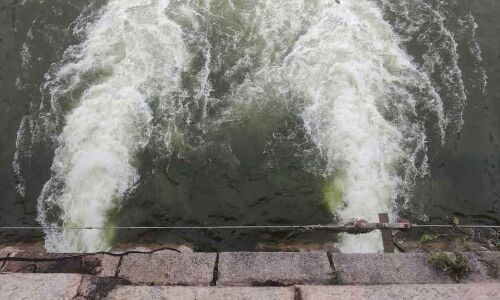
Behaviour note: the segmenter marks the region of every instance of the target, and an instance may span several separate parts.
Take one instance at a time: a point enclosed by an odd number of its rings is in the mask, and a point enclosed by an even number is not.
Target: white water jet
[[[439,122],[438,127],[443,130],[443,109],[440,97],[432,88],[426,75],[418,71],[416,66],[399,45],[399,40],[383,17],[381,11],[369,1],[343,0],[339,6],[329,1],[319,1],[319,13],[311,19],[307,30],[295,43],[291,51],[284,60],[282,65],[267,73],[266,78],[271,74],[278,74],[286,79],[288,89],[306,97],[306,107],[302,115],[307,131],[328,159],[328,170],[333,174],[345,174],[340,182],[345,206],[337,211],[343,222],[355,218],[362,218],[373,222],[378,221],[378,212],[394,212],[397,197],[402,194],[404,185],[420,172],[426,171],[425,159],[419,166],[415,161],[415,154],[425,151],[426,138],[422,124],[417,121],[416,105],[420,102],[436,115]],[[365,235],[344,235],[339,246],[342,252],[377,252],[383,248],[378,232]],[[419,90],[422,94],[411,94],[410,89]]]
[[[229,65],[222,77],[227,80],[236,74],[245,78],[242,83],[233,82],[226,96],[235,105],[256,105],[265,101],[280,101],[285,106],[299,105],[306,130],[328,161],[327,172],[342,191],[343,206],[331,212],[338,214],[343,222],[357,217],[376,222],[378,212],[395,212],[396,199],[410,189],[415,178],[426,171],[426,137],[423,118],[418,113],[423,110],[434,119],[437,134],[443,136],[447,125],[458,113],[445,114],[440,96],[433,88],[429,75],[433,66],[432,49],[426,53],[426,65],[420,70],[402,48],[398,37],[371,0],[353,0],[331,1],[276,0],[256,1],[256,7],[230,1],[220,16],[211,11],[211,6],[220,7],[221,1],[206,1],[198,7],[190,2],[176,2],[171,12],[168,1],[142,0],[111,0],[96,16],[80,18],[74,32],[85,37],[81,44],[69,47],[60,63],[54,65],[44,86],[51,96],[49,104],[55,112],[67,98],[76,98],[77,106],[66,116],[52,168],[52,177],[46,185],[39,199],[39,219],[42,225],[54,228],[47,231],[46,247],[52,251],[97,251],[109,248],[112,233],[99,230],[58,230],[55,226],[74,226],[83,227],[112,225],[114,213],[119,210],[123,196],[139,181],[135,157],[147,142],[154,127],[151,123],[153,113],[148,103],[159,101],[157,116],[168,119],[181,114],[185,123],[195,122],[184,100],[193,100],[207,115],[207,103],[215,86],[209,76]],[[339,246],[343,252],[376,252],[382,249],[379,232],[366,235],[345,235]],[[181,73],[191,61],[191,55],[203,58],[203,65],[190,78],[196,81],[192,91],[182,88]],[[209,20],[222,21],[220,36],[227,44],[219,45],[210,41]],[[168,129],[161,134],[168,149],[171,136]],[[454,78],[458,93],[462,97],[461,80]],[[458,67],[454,56],[450,73]],[[301,103],[286,103],[290,99]],[[235,62],[222,61],[226,57]]]
[[[380,110],[391,100],[390,93],[392,87],[397,87],[399,78],[413,69],[411,62],[400,49],[390,27],[384,22],[376,8],[364,1],[342,1],[342,5],[324,10],[318,21],[309,28],[307,33],[297,42],[293,51],[286,60],[294,83],[312,101],[304,112],[303,117],[307,130],[322,151],[327,156],[334,173],[344,169],[346,175],[342,184],[344,208],[337,212],[343,221],[355,218],[361,218],[371,221],[376,221],[378,212],[391,212],[396,199],[401,181],[394,169],[395,164],[411,153],[406,153],[402,147],[403,133],[399,130],[406,130],[411,128],[398,128],[398,123],[392,123],[385,119]],[[382,247],[376,232],[366,235],[344,235],[339,249],[343,252],[378,252]],[[401,105],[404,110],[406,106],[413,107],[415,100],[410,97]]]
[[[58,139],[58,146],[52,167],[52,177],[45,185],[39,200],[39,220],[43,226],[53,227],[46,231],[46,247],[49,251],[64,252],[91,252],[109,249],[112,232],[101,230],[59,230],[55,226],[76,227],[99,227],[112,225],[110,215],[120,208],[121,200],[127,192],[139,179],[134,160],[136,155],[148,141],[152,116],[148,103],[152,99],[168,102],[170,93],[179,85],[180,73],[184,64],[184,51],[180,27],[168,20],[164,10],[169,1],[137,0],[115,0],[109,2],[103,9],[96,23],[79,25],[76,30],[83,30],[86,38],[82,44],[68,49],[64,56],[72,58],[63,62],[46,85],[51,88],[52,102],[61,100],[59,95],[72,90],[86,77],[94,76],[96,80],[81,93],[78,106],[67,116],[64,128]]]

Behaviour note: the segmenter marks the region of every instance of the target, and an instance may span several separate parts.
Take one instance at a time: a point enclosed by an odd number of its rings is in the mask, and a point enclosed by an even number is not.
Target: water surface
[[[4,1],[0,2],[0,85],[1,95],[0,224],[7,226],[36,225],[55,226],[45,232],[45,246],[54,251],[93,251],[107,249],[114,241],[187,242],[196,244],[199,249],[251,249],[259,241],[323,242],[338,239],[327,232],[239,231],[60,231],[56,226],[107,226],[316,224],[346,221],[356,217],[376,221],[378,212],[389,211],[393,218],[404,217],[416,222],[445,223],[455,215],[464,223],[499,225],[500,194],[498,105],[499,51],[499,5],[493,0],[462,1],[318,0],[243,1],[229,0],[193,1]],[[339,248],[347,252],[374,252],[382,249],[377,233],[369,235],[340,237]],[[42,239],[41,232],[1,232],[2,241]]]

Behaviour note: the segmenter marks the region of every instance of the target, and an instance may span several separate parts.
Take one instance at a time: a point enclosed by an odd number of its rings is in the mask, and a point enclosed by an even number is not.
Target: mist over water
[[[19,197],[27,197],[29,162],[43,148],[54,154],[48,178],[37,200],[37,219],[45,228],[45,247],[54,252],[92,252],[110,249],[117,233],[110,230],[63,230],[59,227],[103,227],[116,225],[124,215],[134,214],[126,205],[150,205],[141,189],[159,179],[158,193],[169,201],[182,195],[182,174],[188,173],[179,160],[195,164],[198,158],[208,156],[199,165],[214,165],[218,175],[205,175],[210,186],[218,186],[217,176],[229,180],[232,192],[220,192],[219,197],[246,197],[260,191],[245,192],[242,177],[247,176],[253,181],[268,180],[252,189],[284,189],[285,176],[296,176],[286,165],[293,165],[305,182],[314,181],[312,191],[306,191],[330,214],[330,221],[343,222],[359,219],[377,222],[379,212],[389,212],[393,221],[404,211],[417,207],[412,201],[424,181],[432,175],[431,156],[449,144],[462,129],[469,94],[486,94],[488,80],[477,35],[478,25],[471,11],[459,14],[454,3],[421,1],[320,0],[204,1],[110,0],[105,3],[95,1],[82,8],[70,27],[73,40],[46,72],[40,89],[42,97],[39,107],[33,104],[18,127],[13,165]],[[363,235],[341,235],[337,245],[342,252],[379,252],[382,246],[378,231]],[[35,61],[29,33],[20,53],[23,68],[28,69]],[[270,201],[268,195],[256,195],[248,211]],[[460,55],[464,50],[471,65],[468,73],[461,70]],[[266,170],[264,175],[255,175],[258,168]],[[203,191],[205,186],[193,184],[193,188]],[[284,192],[273,192],[278,199]],[[179,208],[189,203],[174,203]],[[160,218],[175,219],[174,214]]]

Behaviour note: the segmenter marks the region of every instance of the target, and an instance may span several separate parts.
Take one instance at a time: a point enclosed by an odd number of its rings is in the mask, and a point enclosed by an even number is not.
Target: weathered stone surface
[[[106,277],[111,276],[115,276],[117,271],[120,260],[120,256],[116,256],[105,254],[97,254],[95,255],[87,255],[82,257],[81,273],[85,274],[89,274],[93,275]]]
[[[10,257],[14,255],[21,250],[16,247],[14,247],[8,246],[1,249],[0,250],[0,271],[2,271],[8,260],[8,257]]]
[[[0,274],[0,299],[25,299],[29,300],[36,299],[72,299],[77,295],[78,289],[82,279],[82,275],[72,274]]]
[[[281,285],[304,284],[327,284],[331,281],[332,272],[326,252],[310,252],[306,253],[292,252],[263,252],[259,253],[251,252],[235,252],[233,253],[221,253],[219,257],[217,286],[226,286],[261,285]]]
[[[0,249],[0,259],[5,258],[9,256],[10,256],[11,251],[10,247],[8,247]]]
[[[484,266],[484,269],[486,273],[490,279],[496,281],[500,281],[500,252],[486,251],[484,252],[477,252],[478,259],[480,263]]]
[[[84,275],[78,289],[77,294],[77,298],[84,299],[102,299],[106,297],[110,291],[114,289],[117,285],[125,283],[124,280],[113,277],[99,277]]]
[[[23,273],[35,273],[37,268],[36,263],[35,263],[31,261],[5,261],[2,268],[2,272]]]
[[[376,254],[336,254],[331,254],[335,270],[338,274],[343,284],[352,285],[360,285],[369,284],[373,285],[380,284],[406,284],[429,283],[453,283],[454,281],[448,275],[438,271],[429,261],[428,255],[423,253],[387,254],[382,253]]]
[[[433,284],[411,285],[355,286],[300,286],[298,287],[301,300],[329,300],[340,299],[344,300],[355,299],[378,299],[382,300],[391,299],[410,299],[414,300],[445,299],[456,300],[454,299],[469,300],[473,300],[480,299],[485,300],[492,299],[499,299],[500,291],[500,284],[492,283],[476,284]]]
[[[145,299],[186,300],[193,299],[201,300],[205,299],[210,300],[221,300],[225,299],[230,300],[294,300],[294,289],[281,287],[160,287],[138,286],[119,286],[108,294],[108,299],[124,300],[131,299]]]
[[[118,276],[127,280],[133,283],[139,283],[165,285],[209,285],[212,281],[217,254],[213,253],[179,253],[171,251],[162,251],[149,254],[130,254],[123,256]]]
[[[447,274],[431,263],[428,254],[422,253],[390,254],[384,254],[332,254],[332,258],[335,270],[344,284],[401,284],[424,283],[454,283],[455,279],[452,274]],[[472,268],[472,272],[468,273],[465,277],[460,279],[460,283],[487,282],[496,282],[488,273],[492,273],[476,253],[462,253],[468,260]]]
[[[192,253],[194,252],[193,248],[189,247],[186,245],[180,245],[176,248],[179,252],[184,253]]]
[[[481,260],[479,255],[477,253],[469,252],[463,254],[469,261],[473,271],[469,273],[464,276],[465,277],[460,279],[460,283],[480,283],[495,282],[499,279],[492,278],[490,272],[489,266],[485,264],[485,260]]]
[[[2,272],[20,272],[31,273],[35,272],[44,273],[80,273],[78,271],[81,265],[81,258],[77,255],[55,254],[43,252],[18,252],[12,254],[4,266]]]
[[[493,263],[498,264],[500,264],[500,251],[482,251],[476,253],[478,256],[479,260]]]
[[[81,257],[72,257],[70,258],[64,258],[56,260],[36,262],[36,267],[37,265],[36,272],[39,273],[83,273],[81,270]]]
[[[42,273],[70,273],[87,274],[101,276],[114,276],[117,270],[120,258],[119,256],[115,256],[103,254],[89,255],[65,254],[57,254],[41,252],[30,253],[24,252],[18,252],[12,254],[5,263],[2,270],[4,272]]]
[[[145,243],[147,244],[141,243],[129,243],[118,242],[114,246],[109,252],[115,254],[124,254],[130,252],[140,252],[149,253],[156,252],[164,250],[171,250],[175,252],[194,252],[195,244],[186,243],[182,244],[172,243],[173,244],[167,243]]]
[[[42,245],[31,245],[27,244],[29,245],[9,245],[5,246],[5,244],[0,251],[0,253],[3,252],[7,252],[14,253],[21,252],[36,253],[45,252],[45,250]]]

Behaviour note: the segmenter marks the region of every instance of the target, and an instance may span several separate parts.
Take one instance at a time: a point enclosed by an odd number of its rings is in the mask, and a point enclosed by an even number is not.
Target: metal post
[[[394,246],[393,241],[392,230],[390,229],[381,229],[382,238],[384,251],[386,253],[394,253]],[[380,213],[379,216],[379,222],[382,223],[389,223],[389,218],[388,213]]]

